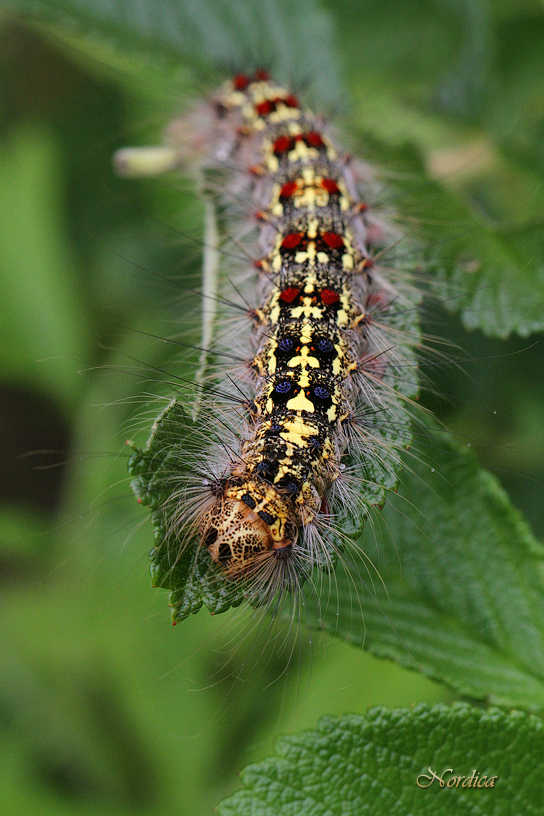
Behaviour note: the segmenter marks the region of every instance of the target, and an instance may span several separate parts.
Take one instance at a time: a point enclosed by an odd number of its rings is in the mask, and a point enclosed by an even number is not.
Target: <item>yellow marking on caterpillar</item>
[[[299,365],[305,367],[306,365],[312,368],[319,368],[320,364],[316,357],[310,356],[310,349],[306,346],[302,346],[299,355],[290,359],[287,364],[289,368],[295,367]]]
[[[284,105],[280,106],[275,111],[268,115],[268,120],[271,124],[275,124],[290,120],[294,120],[301,117],[301,110],[290,108]]]
[[[316,238],[318,234],[319,226],[319,221],[315,218],[311,218],[308,222],[307,234],[309,238]]]
[[[338,345],[335,345],[335,349],[337,350],[337,355],[332,364],[332,372],[334,376],[340,375],[345,366],[345,353],[342,347]]]
[[[327,417],[330,422],[334,422],[336,419],[338,415],[337,406],[333,403],[329,408],[326,413],[327,413]]]
[[[285,441],[290,442],[299,447],[307,447],[307,439],[312,436],[316,435],[318,431],[315,425],[305,422],[301,417],[295,417],[284,422],[283,430],[281,431],[280,435]]]
[[[277,273],[281,271],[282,263],[282,259],[280,254],[277,250],[271,255],[272,267],[273,271]],[[279,245],[278,247],[277,249],[279,249]],[[281,240],[280,243],[281,245]]]
[[[271,310],[269,316],[269,321],[272,326],[276,325],[279,320],[281,312],[279,304],[276,304]],[[277,303],[278,298],[276,298]]]
[[[268,354],[268,373],[271,375],[275,373],[277,366],[277,359],[275,354],[273,350],[270,350]],[[277,348],[277,343],[274,347]]]
[[[300,411],[306,411],[312,414],[315,410],[313,403],[308,399],[302,390],[295,396],[286,403],[286,407],[291,410]]]
[[[291,318],[297,319],[303,316],[309,319],[320,319],[323,315],[323,311],[322,307],[316,306],[311,306],[310,303],[295,307],[291,311]],[[336,314],[341,315],[340,311]],[[305,298],[304,300],[310,300]]]

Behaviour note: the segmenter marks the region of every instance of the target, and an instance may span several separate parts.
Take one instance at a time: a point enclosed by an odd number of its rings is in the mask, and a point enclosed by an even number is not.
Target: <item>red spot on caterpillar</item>
[[[275,155],[279,155],[292,149],[292,139],[287,136],[280,136],[274,141],[273,146],[273,151]]]
[[[373,267],[374,266],[374,262],[371,258],[367,258],[365,259],[364,259],[361,265],[362,270],[363,269],[369,269]]]
[[[368,204],[362,202],[357,204],[355,209],[360,213],[361,213],[365,212],[368,208]]]
[[[257,70],[254,75],[255,82],[256,81],[269,81],[270,77],[269,73],[267,71],[263,70]]]
[[[293,249],[297,247],[300,243],[302,239],[303,234],[299,232],[295,233],[291,233],[284,238],[280,246],[285,249]]]
[[[320,133],[313,131],[314,132],[307,133],[304,138],[305,142],[306,142],[307,146],[312,147],[318,148],[324,145],[324,142]]]
[[[249,84],[250,80],[245,74],[239,74],[234,77],[234,89],[237,91],[242,91],[246,90]]]
[[[338,293],[331,289],[321,289],[320,292],[321,299],[324,304],[328,306],[336,303],[341,299]]]
[[[298,99],[293,95],[291,94],[282,100],[284,105],[291,108],[298,108],[299,104]]]
[[[321,181],[321,186],[330,194],[337,194],[341,192],[336,181],[332,179],[326,178]]]
[[[339,235],[335,233],[331,232],[326,232],[322,234],[322,238],[325,243],[329,248],[334,249],[338,249],[344,246],[344,242],[343,238]]]
[[[292,181],[283,185],[280,192],[280,199],[284,199],[289,198],[293,195],[296,190],[298,186],[297,181]]]
[[[298,296],[300,292],[300,288],[294,287],[290,287],[283,290],[280,295],[280,299],[285,303],[289,304],[293,302]]]
[[[265,116],[270,114],[275,108],[275,103],[270,100],[266,100],[254,106],[256,113],[260,116]]]

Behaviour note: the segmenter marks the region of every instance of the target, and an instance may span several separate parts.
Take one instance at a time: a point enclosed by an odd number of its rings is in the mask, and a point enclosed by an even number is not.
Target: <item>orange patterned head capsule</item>
[[[298,536],[298,524],[290,503],[271,485],[265,483],[257,477],[249,475],[234,479],[203,517],[200,530],[202,544],[207,547],[213,560],[223,565],[230,577],[250,576],[254,571],[259,558],[267,554],[285,558],[290,554]]]

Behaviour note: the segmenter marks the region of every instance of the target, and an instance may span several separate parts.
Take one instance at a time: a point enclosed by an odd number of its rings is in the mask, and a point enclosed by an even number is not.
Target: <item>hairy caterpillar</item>
[[[150,555],[154,584],[171,589],[174,622],[197,610],[203,602],[214,612],[247,599],[255,605],[267,605],[302,586],[317,567],[327,573],[373,507],[382,507],[387,491],[395,489],[401,464],[398,452],[410,445],[410,403],[417,393],[414,352],[420,341],[417,319],[418,292],[392,263],[396,233],[368,208],[365,198],[372,185],[366,170],[339,152],[320,118],[304,109],[289,90],[273,82],[263,70],[228,81],[200,116],[206,128],[196,132],[209,152],[201,167],[207,194],[214,200],[221,221],[233,200],[248,202],[254,218],[241,237],[245,254],[255,260],[220,280],[231,292],[214,292],[216,341],[207,336],[200,351],[215,358],[191,394],[172,401],[156,421],[147,448],[135,451],[130,467],[138,500],[151,505],[157,542]],[[183,121],[170,127],[170,145],[147,152],[123,151],[117,159],[124,172],[161,171],[175,167],[187,153],[187,126]],[[233,292],[239,293],[238,304],[229,300]]]

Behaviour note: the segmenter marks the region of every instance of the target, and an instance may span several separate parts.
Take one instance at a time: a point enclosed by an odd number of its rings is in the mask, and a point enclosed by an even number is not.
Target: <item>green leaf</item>
[[[393,186],[408,193],[406,202],[399,201],[400,213],[421,222],[424,241],[431,246],[426,270],[437,274],[432,286],[451,311],[460,313],[467,328],[480,328],[491,336],[505,337],[514,332],[523,336],[544,329],[544,253],[540,189],[544,178],[541,145],[542,111],[540,80],[543,68],[541,43],[544,17],[537,4],[531,9],[532,23],[527,22],[528,9],[488,12],[471,4],[430,4],[430,8],[413,9],[408,17],[400,0],[393,0],[387,6],[372,0],[358,16],[346,2],[333,6],[352,90],[350,128],[372,134],[374,159],[391,174],[391,149],[412,152],[420,164],[405,178],[410,162],[399,165],[406,181],[396,177]],[[209,65],[224,71],[245,70],[259,63],[269,65],[281,81],[306,86],[311,79],[311,101],[320,109],[341,108],[344,95],[339,78],[330,16],[313,3],[282,0],[254,3],[249,0],[130,0],[124,3],[83,0],[11,0],[7,5],[36,19],[52,21],[66,30],[80,31],[94,44],[97,38],[153,59],[193,67],[197,83],[187,70],[179,79],[184,91],[195,91],[195,85],[216,82]],[[424,44],[417,62],[406,44],[417,39]],[[410,71],[398,73],[399,60],[407,60]],[[453,167],[448,165],[450,154],[456,155]]]
[[[309,625],[329,632],[443,682],[466,696],[540,711],[544,706],[544,551],[493,476],[479,467],[475,458],[434,425],[417,429],[420,452],[407,458],[399,494],[391,494],[381,515],[376,513],[367,521],[363,537],[356,544],[345,543],[344,554],[324,595],[315,586],[323,584],[323,574],[316,569],[312,588],[305,594],[304,609]],[[174,478],[183,484],[183,468],[191,465],[184,451],[190,448],[191,424],[180,404],[174,400],[158,419],[146,449],[135,454],[131,463],[135,491],[142,502],[151,505],[156,542],[151,554],[153,585],[170,589],[173,620],[178,622],[205,605],[215,614],[242,602],[243,593],[230,587],[195,541],[181,553],[163,512],[175,490]]]
[[[184,489],[186,476],[193,480],[191,450],[191,434],[199,431],[178,400],[173,399],[156,419],[146,447],[142,450],[136,448],[129,462],[129,472],[133,477],[132,488],[140,503],[151,507],[151,518],[154,529],[155,545],[150,553],[150,568],[153,586],[170,590],[170,605],[172,609],[172,621],[176,623],[199,611],[204,603],[212,614],[225,612],[232,606],[237,606],[244,600],[241,590],[224,579],[220,571],[210,558],[206,549],[199,546],[198,529],[180,552],[180,544],[172,519],[175,514],[175,502],[179,491]]]
[[[423,150],[414,144],[393,145],[365,131],[361,133],[360,153],[373,161],[380,171],[393,176],[391,193],[399,219],[408,221],[407,231],[417,235],[422,248],[419,259],[429,287],[449,311],[460,314],[467,329],[480,329],[487,335],[505,338],[513,332],[526,336],[544,329],[544,230],[541,222],[530,211],[514,221],[506,212],[500,222],[484,217],[477,201],[494,195],[489,178],[474,180],[472,190],[463,190],[460,186],[432,177],[428,164],[434,164],[433,174],[446,173],[448,164],[470,163],[474,148],[470,144],[448,153],[432,152],[425,158]],[[477,148],[493,155],[494,185],[505,184],[512,175],[512,166],[494,154],[492,144]],[[518,177],[519,193],[525,195],[525,188]],[[407,258],[414,258],[413,250],[407,249]],[[402,246],[397,250],[402,260]]]
[[[306,84],[308,77],[315,77],[314,90],[322,105],[338,105],[340,85],[333,45],[332,29],[329,15],[313,0],[301,4],[295,0],[265,0],[257,4],[249,0],[127,0],[121,3],[113,0],[98,3],[94,0],[9,0],[7,6],[37,19],[55,23],[65,28],[83,32],[87,36],[95,36],[126,48],[140,50],[177,63],[188,58],[197,63],[201,72],[206,73],[206,61],[223,70],[249,70],[253,67],[273,67],[277,78]]]
[[[242,774],[244,788],[219,805],[220,816],[363,816],[407,816],[411,814],[441,816],[511,816],[516,813],[531,816],[543,813],[542,798],[541,759],[544,749],[544,724],[539,718],[519,712],[505,713],[497,709],[482,711],[463,704],[456,704],[451,707],[418,705],[413,710],[374,708],[363,717],[322,718],[317,730],[282,738],[276,746],[278,756],[248,767]],[[444,779],[444,786],[430,775],[429,768]],[[448,788],[447,781],[454,778],[465,777]],[[432,783],[427,789],[418,786],[417,779],[423,785]]]
[[[350,4],[334,4],[339,39],[349,78],[351,100],[350,127],[364,136],[359,152],[364,158],[368,134],[372,159],[400,193],[393,204],[412,226],[417,222],[424,243],[429,246],[429,261],[440,274],[439,294],[450,310],[460,313],[467,328],[481,328],[486,334],[503,337],[515,331],[523,336],[544,328],[544,226],[542,221],[543,139],[544,106],[542,93],[544,17],[543,3],[413,3],[408,14],[403,0],[366,0],[363,14],[355,15]],[[412,43],[419,43],[417,54]]]
[[[64,206],[58,145],[53,133],[38,127],[22,127],[15,130],[12,139],[0,148],[0,175],[2,179],[0,194],[0,281],[4,302],[0,322],[0,365],[4,378],[16,383],[38,385],[67,408],[78,395],[81,384],[74,361],[85,357],[90,333],[88,316],[64,222]]]
[[[447,285],[440,293],[445,295],[447,305],[454,304],[452,311],[459,311],[467,328],[480,328],[490,336],[507,337],[512,331],[524,336],[544,330],[544,232],[541,227],[529,225],[523,228],[481,228],[468,231],[470,249],[467,254],[467,236],[461,236],[452,243],[454,254],[450,261],[444,260],[439,271],[439,279]],[[464,295],[459,296],[459,291],[465,291]]]
[[[345,565],[337,569],[327,607],[320,612],[311,596],[307,600],[309,621],[382,657],[388,657],[450,685],[460,693],[481,700],[533,709],[544,708],[544,551],[495,478],[479,467],[474,457],[451,440],[448,434],[435,428],[426,433],[419,429],[419,453],[409,459],[398,495],[389,497],[382,514],[366,526],[358,557],[346,552]]]

